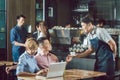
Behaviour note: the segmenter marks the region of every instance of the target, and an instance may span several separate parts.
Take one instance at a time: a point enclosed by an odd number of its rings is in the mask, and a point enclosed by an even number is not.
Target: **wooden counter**
[[[18,76],[18,79],[29,80],[73,80],[82,79],[91,78],[95,77],[104,76],[107,74],[103,72],[92,71],[84,70],[76,69],[73,69],[69,70],[65,70],[65,72],[63,76],[64,77],[59,77],[55,78],[47,79],[44,77],[38,78],[36,79],[35,75],[31,74],[31,76],[29,72],[29,75],[26,75],[24,74],[20,76]]]

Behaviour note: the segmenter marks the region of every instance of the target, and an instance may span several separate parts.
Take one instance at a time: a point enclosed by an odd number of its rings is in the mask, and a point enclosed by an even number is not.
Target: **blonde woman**
[[[39,68],[35,59],[34,56],[37,50],[38,46],[38,45],[35,39],[33,38],[28,38],[25,43],[26,49],[26,51],[20,56],[16,71],[17,76],[18,75],[22,72],[26,72],[33,73],[41,72],[43,71],[39,69],[41,68]]]

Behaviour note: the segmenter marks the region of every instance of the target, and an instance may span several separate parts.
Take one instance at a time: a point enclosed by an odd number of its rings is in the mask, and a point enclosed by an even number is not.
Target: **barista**
[[[88,49],[81,53],[76,55],[76,57],[81,58],[81,57],[85,57],[89,55],[94,52],[97,54],[95,54],[96,60],[94,68],[95,71],[106,72],[107,75],[109,76],[113,76],[115,71],[115,64],[114,60],[115,62],[116,53],[117,47],[116,49],[116,44],[114,40],[112,38],[104,28],[97,28],[97,27],[93,25],[93,19],[88,16],[87,16],[83,18],[81,22],[81,24],[82,28],[87,35],[87,39],[89,43]],[[99,77],[94,80],[107,80],[106,77]]]

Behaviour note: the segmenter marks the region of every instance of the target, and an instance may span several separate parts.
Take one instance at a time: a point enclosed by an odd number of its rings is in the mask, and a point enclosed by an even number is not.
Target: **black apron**
[[[95,71],[106,72],[107,75],[109,76],[113,76],[115,71],[115,64],[113,56],[113,53],[108,44],[100,40],[96,37],[96,38],[90,40],[91,45],[95,51],[96,53],[95,57],[96,59],[96,60],[94,68]],[[106,77],[99,77],[94,80],[106,80]]]

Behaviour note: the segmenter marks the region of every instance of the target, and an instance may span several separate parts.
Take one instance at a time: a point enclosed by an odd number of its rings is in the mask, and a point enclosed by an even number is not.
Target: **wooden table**
[[[15,63],[11,61],[0,61],[0,74],[1,72],[0,76],[0,80],[7,80],[7,76],[9,75],[7,75],[5,70],[7,66],[11,66]]]
[[[65,70],[65,72],[63,76],[64,77],[60,77],[48,79],[43,78],[39,79],[38,78],[36,79],[35,75],[31,74],[32,75],[26,75],[18,76],[19,79],[28,80],[75,80],[82,79],[91,78],[95,77],[104,76],[107,74],[103,72],[91,71],[85,70],[75,69],[71,69],[69,70]]]
[[[75,69],[71,69],[73,70],[66,70],[65,73],[64,78],[67,80],[68,78],[72,79],[71,78],[76,80],[77,79],[82,79],[91,78],[95,77],[104,76],[107,74],[103,72],[92,71],[84,70]]]
[[[14,64],[14,62],[10,61],[0,61],[0,66],[7,65],[5,66],[10,66]]]

